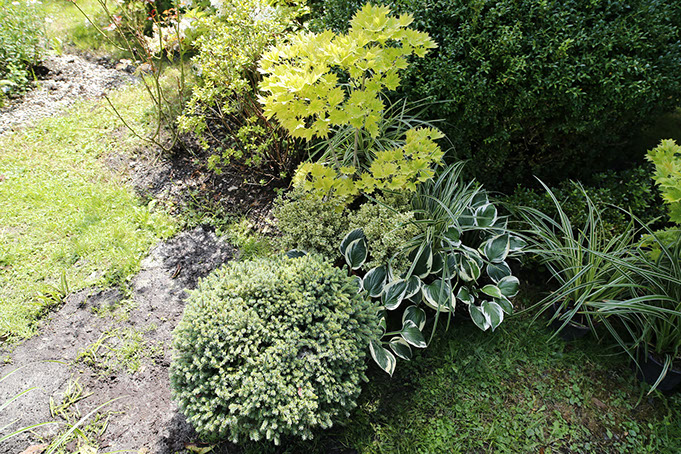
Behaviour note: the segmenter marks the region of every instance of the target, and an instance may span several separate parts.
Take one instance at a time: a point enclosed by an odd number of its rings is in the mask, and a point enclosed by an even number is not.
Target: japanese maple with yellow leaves
[[[301,32],[284,44],[271,47],[260,60],[260,70],[264,75],[260,87],[264,94],[260,98],[267,119],[275,118],[292,136],[310,141],[322,139],[321,155],[318,161],[303,163],[297,172],[293,182],[316,196],[325,197],[331,194],[350,200],[362,192],[371,193],[377,190],[415,191],[417,184],[433,177],[435,167],[442,161],[443,153],[435,141],[443,136],[437,129],[422,121],[404,121],[405,108],[391,109],[382,92],[394,90],[401,84],[399,72],[407,67],[409,56],[422,57],[437,45],[427,34],[408,28],[414,18],[410,15],[391,16],[390,8],[367,4],[354,15],[348,34],[338,34],[328,31],[319,34]],[[399,118],[392,118],[396,111]]]

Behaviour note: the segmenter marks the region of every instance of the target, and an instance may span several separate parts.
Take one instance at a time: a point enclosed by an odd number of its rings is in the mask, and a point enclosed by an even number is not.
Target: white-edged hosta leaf
[[[459,227],[455,226],[450,226],[443,234],[444,238],[450,245],[454,247],[458,247],[461,243],[461,231]]]
[[[433,255],[433,261],[431,270],[431,274],[436,275],[441,275],[441,274],[446,256],[443,252],[438,252]]]
[[[498,263],[503,262],[506,258],[509,252],[509,234],[502,234],[489,239],[484,245],[484,254],[491,262]]]
[[[498,263],[489,263],[486,268],[488,276],[495,282],[497,282],[503,278],[512,274],[511,270],[506,262],[502,262]]]
[[[406,320],[410,320],[415,323],[419,330],[422,330],[425,325],[426,321],[426,314],[424,310],[414,305],[407,307],[403,314],[402,321],[403,325]]]
[[[446,255],[445,261],[443,264],[443,273],[440,273],[440,277],[447,279],[452,279],[457,276],[459,255],[455,253],[450,253]]]
[[[351,279],[355,282],[358,287],[358,293],[363,291],[363,279],[358,276],[352,276]]]
[[[475,299],[473,294],[471,293],[467,287],[463,286],[461,286],[458,291],[456,297],[461,301],[466,304],[470,305],[474,303]]]
[[[381,296],[382,302],[387,310],[393,310],[400,306],[405,296],[407,287],[407,281],[400,279],[389,283],[384,287],[384,291]]]
[[[497,211],[496,207],[492,204],[487,203],[477,208],[475,212],[476,224],[480,227],[491,227],[497,220]]]
[[[477,261],[468,256],[464,254],[460,256],[460,260],[459,265],[458,274],[461,279],[467,282],[476,281],[480,277],[481,271]]]
[[[493,226],[493,228],[499,229],[503,231],[503,230],[507,230],[508,224],[508,218],[502,217],[498,217]]]
[[[346,251],[350,244],[354,241],[358,239],[362,239],[366,240],[366,236],[361,228],[353,230],[347,234],[341,242],[340,247],[340,251],[341,255],[346,256]]]
[[[452,289],[449,283],[440,279],[436,279],[433,283],[423,286],[423,292],[424,298],[428,305],[438,310],[446,310],[453,311],[455,307],[455,302]]]
[[[509,299],[503,297],[501,298],[493,300],[502,308],[502,309],[506,314],[511,315],[513,314],[513,307]]]
[[[489,284],[481,288],[480,290],[487,295],[492,297],[493,298],[501,298],[502,296],[502,292],[497,286]]]
[[[387,269],[383,266],[379,266],[368,271],[363,280],[363,288],[367,291],[369,296],[376,298],[380,296],[383,291],[386,282],[387,276]]]
[[[504,313],[502,309],[496,302],[492,301],[485,301],[481,304],[480,308],[486,315],[489,321],[492,332],[500,325],[504,318]]]
[[[487,194],[483,191],[478,191],[474,196],[471,201],[471,206],[475,207],[476,208],[489,203],[489,200]]]
[[[386,333],[387,329],[387,324],[385,311],[380,311],[377,315],[379,318],[379,327],[381,328],[382,332],[381,337]]]
[[[392,353],[381,346],[380,341],[372,340],[369,346],[372,357],[379,367],[392,376],[394,372],[396,364],[396,359]]]
[[[497,285],[501,292],[504,297],[509,298],[516,296],[519,290],[520,284],[519,279],[514,276],[507,276],[498,281]]]
[[[409,261],[413,263],[413,267],[412,274],[422,278],[424,278],[430,274],[432,268],[433,260],[432,248],[429,244],[425,244],[409,252],[408,257]]]
[[[474,214],[472,210],[468,208],[467,208],[462,211],[462,213],[458,219],[459,226],[464,227],[470,226],[474,226],[475,224],[475,218]]]
[[[404,360],[410,360],[412,356],[411,346],[400,336],[394,336],[389,342],[389,346],[396,356]]]
[[[517,236],[511,236],[509,240],[509,244],[510,252],[516,252],[521,250],[527,246],[527,242],[523,239]]]
[[[307,252],[301,250],[295,249],[289,251],[285,254],[288,258],[292,259],[302,257],[307,255]]]
[[[406,320],[403,325],[400,334],[409,344],[417,348],[425,348],[427,344],[423,335],[417,326],[414,322],[410,320]]]
[[[363,265],[367,258],[368,254],[368,249],[366,241],[364,238],[358,238],[350,243],[346,249],[344,256],[347,264],[353,270],[359,269]]]
[[[480,328],[481,330],[485,331],[490,328],[490,323],[488,317],[485,312],[482,311],[478,306],[474,305],[469,305],[469,313],[474,324]]]
[[[405,294],[405,298],[410,298],[417,294],[421,288],[422,282],[419,277],[413,275],[408,279],[406,280],[407,284]]]

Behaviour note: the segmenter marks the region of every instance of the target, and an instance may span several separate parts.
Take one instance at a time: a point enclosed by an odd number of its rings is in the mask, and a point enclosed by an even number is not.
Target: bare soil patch
[[[172,331],[182,316],[186,289],[194,288],[199,279],[234,256],[234,248],[211,232],[199,227],[158,245],[143,262],[143,269],[133,280],[131,298],[135,305],[125,320],[119,321],[109,316],[95,315],[104,307],[114,305],[125,298],[121,291],[89,289],[69,296],[61,309],[53,314],[42,333],[2,355],[11,358],[11,363],[0,368],[1,377],[17,368],[23,368],[5,381],[0,392],[1,403],[29,388],[38,387],[16,401],[0,415],[0,427],[18,418],[15,428],[42,422],[56,420],[64,423],[63,418],[55,418],[50,411],[50,399],[58,403],[62,401],[65,390],[76,381],[81,385],[84,394],[94,393],[74,404],[82,416],[111,399],[125,396],[100,410],[101,419],[108,418],[108,426],[96,440],[104,451],[130,450],[134,452],[169,453],[180,450],[193,439],[194,433],[171,400],[168,375],[170,360]],[[111,328],[128,329],[144,334],[145,354],[138,372],[123,370],[113,372],[103,371],[77,360],[78,354],[91,347]],[[0,452],[19,453],[50,438],[63,424],[37,428],[36,433],[15,438],[0,446]],[[100,348],[96,353],[103,355],[106,348]]]

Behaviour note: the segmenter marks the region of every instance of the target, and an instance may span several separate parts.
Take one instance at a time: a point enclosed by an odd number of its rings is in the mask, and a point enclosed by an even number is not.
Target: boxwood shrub
[[[173,395],[181,409],[200,435],[208,439],[228,438],[234,442],[248,438],[255,440],[266,439],[278,444],[286,436],[312,437],[314,429],[330,427],[337,418],[346,417],[355,404],[367,364],[365,358],[369,342],[380,335],[375,307],[358,295],[357,283],[344,271],[315,256],[307,255],[299,258],[282,257],[235,263],[225,266],[201,281],[197,289],[190,293],[183,318],[174,333],[174,357],[170,373]]]
[[[443,129],[455,145],[452,158],[473,158],[476,166],[468,166],[489,188],[510,189],[534,173],[547,182],[583,177],[614,162],[629,159],[622,155],[622,145],[637,128],[652,120],[655,114],[678,107],[681,92],[681,2],[653,0],[612,1],[608,0],[385,0],[392,10],[414,14],[414,28],[428,33],[440,46],[425,58],[414,61],[406,71],[401,85],[410,99],[429,97],[441,102],[433,105],[430,115],[448,121]],[[309,0],[319,28],[346,29],[349,18],[365,0]]]

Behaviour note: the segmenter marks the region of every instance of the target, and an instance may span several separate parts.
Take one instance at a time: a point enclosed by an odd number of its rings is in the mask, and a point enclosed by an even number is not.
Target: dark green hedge
[[[656,114],[673,109],[681,102],[681,2],[665,0],[493,0],[391,0],[386,3],[396,10],[413,13],[416,28],[427,31],[441,46],[426,58],[412,63],[404,80],[404,91],[409,98],[416,99],[432,96],[438,103],[429,111],[432,117],[446,119],[445,131],[454,144],[451,159],[471,158],[474,164],[467,166],[480,180],[498,189],[507,189],[535,174],[548,181],[557,181],[568,177],[579,178],[612,165],[616,161],[632,161],[642,157],[622,156],[622,146],[639,127],[652,120]],[[362,0],[310,0],[316,26],[342,30]]]

